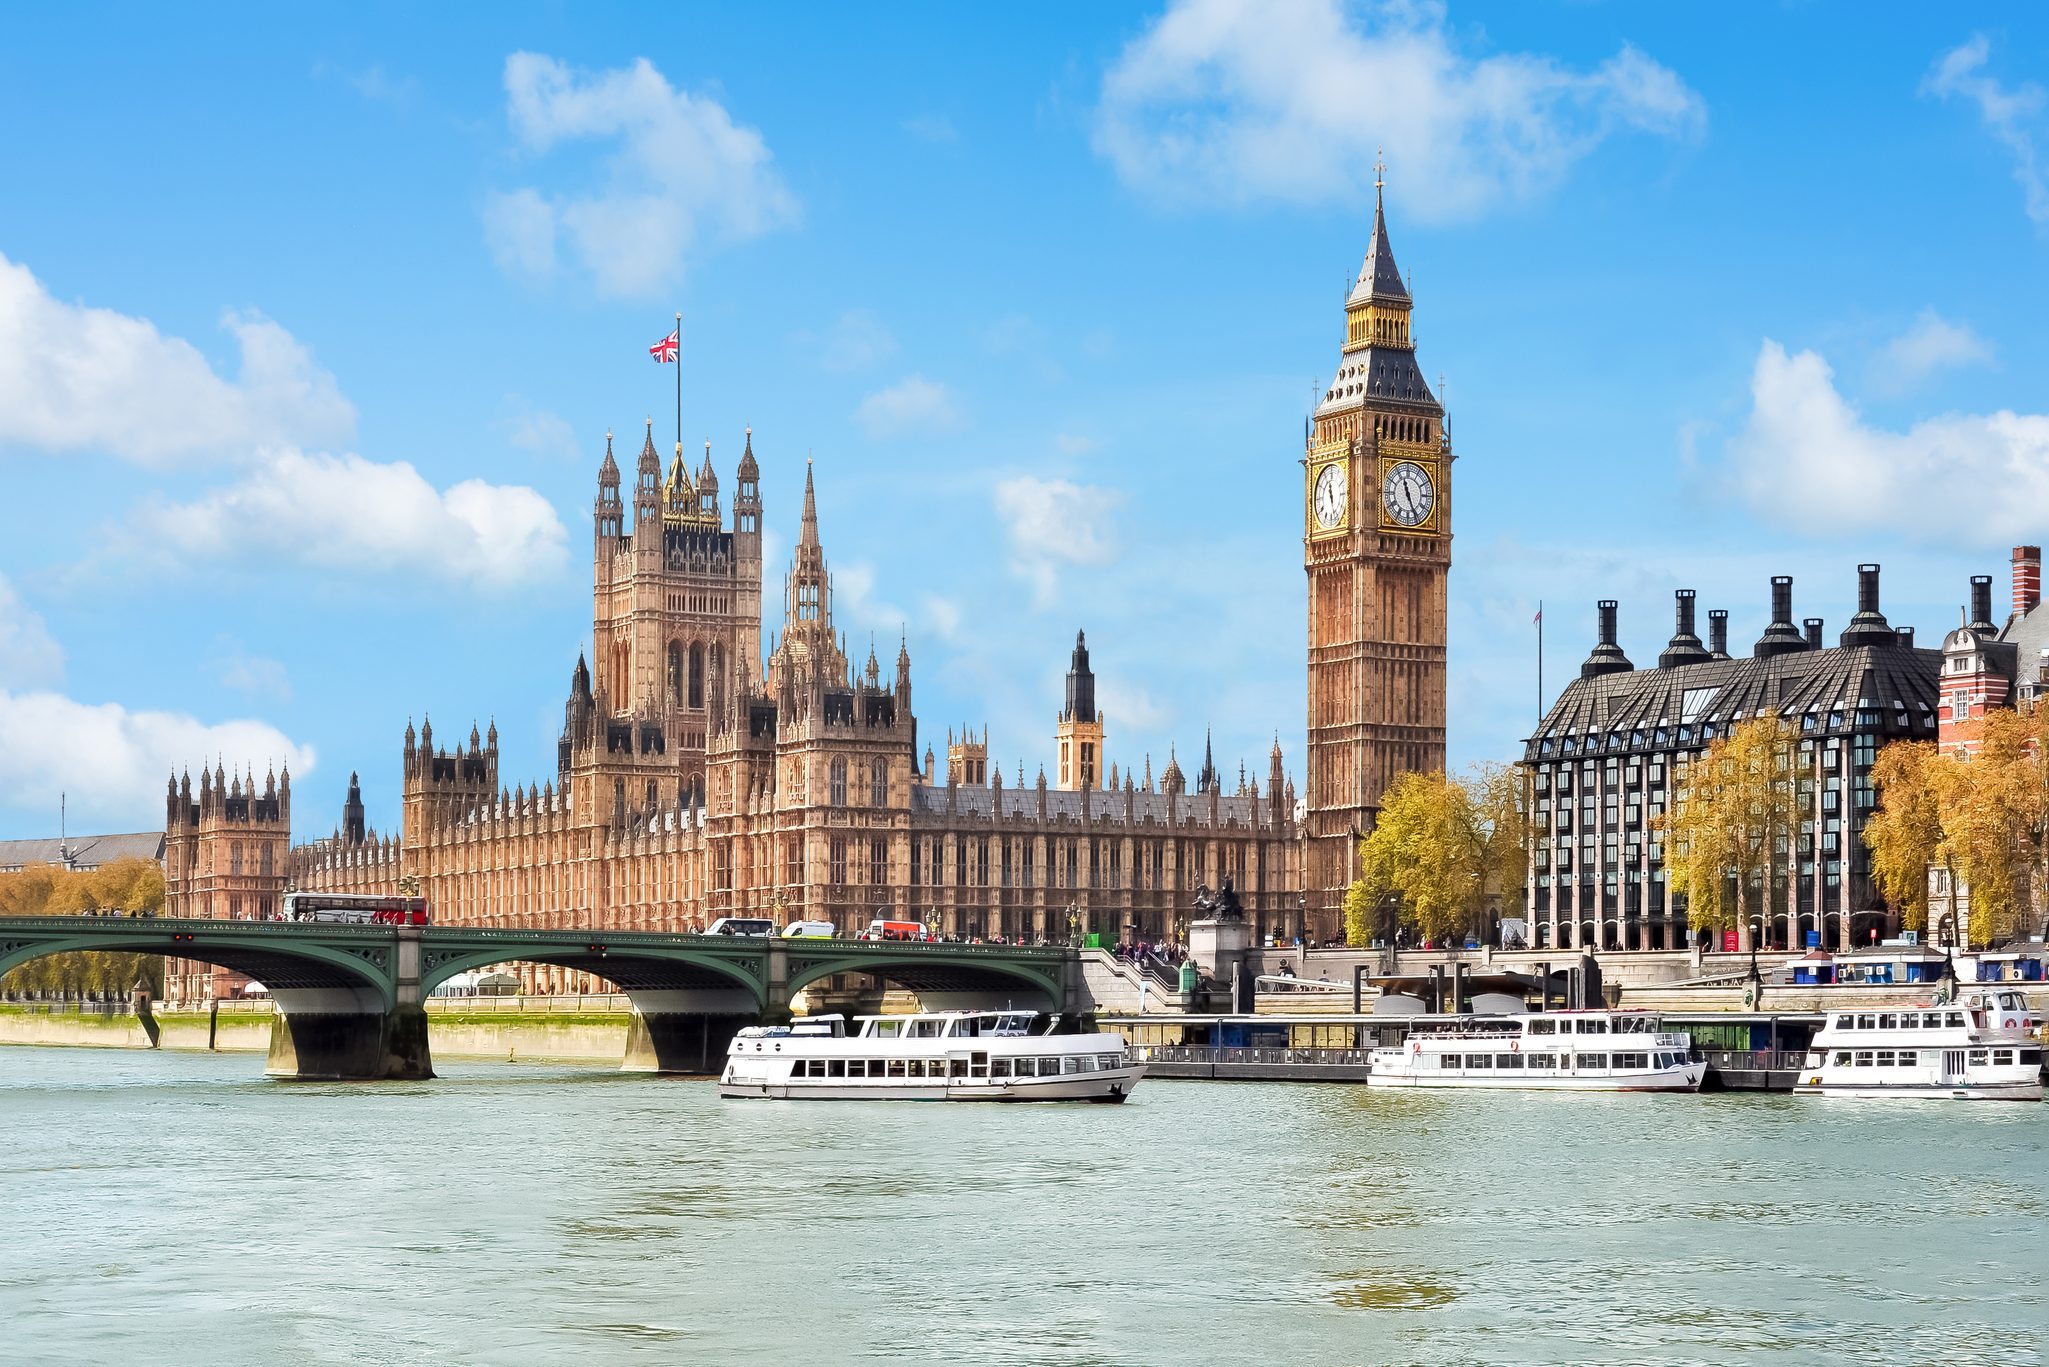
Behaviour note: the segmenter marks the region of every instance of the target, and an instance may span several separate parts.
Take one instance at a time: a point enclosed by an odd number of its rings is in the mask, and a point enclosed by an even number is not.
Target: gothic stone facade
[[[665,477],[650,434],[639,455],[629,524],[609,437],[594,512],[594,655],[574,670],[553,776],[542,784],[503,785],[495,726],[451,747],[437,744],[431,721],[406,733],[401,752],[403,830],[383,836],[367,828],[354,784],[341,828],[290,853],[289,877],[303,890],[394,892],[411,877],[444,922],[690,931],[728,914],[823,919],[850,933],[877,915],[918,920],[959,935],[1064,939],[1071,931],[1160,939],[1176,934],[1197,885],[1231,879],[1261,932],[1291,935],[1300,929],[1300,854],[1293,793],[1276,744],[1263,786],[1241,777],[1229,793],[1208,759],[1193,793],[1172,757],[1160,780],[1100,768],[1101,730],[1085,648],[1079,643],[1057,739],[1070,745],[1069,786],[1005,781],[982,740],[949,741],[945,782],[929,744],[920,757],[907,644],[886,682],[874,651],[856,668],[832,619],[832,591],[808,468],[799,537],[785,581],[783,622],[765,661],[760,654],[762,500],[750,434],[736,472],[734,519],[724,522],[709,453],[693,477],[677,451]],[[527,969],[541,991],[590,987],[563,969]],[[174,896],[199,895],[183,864],[171,865]],[[1096,749],[1095,767],[1079,763],[1083,738]]]

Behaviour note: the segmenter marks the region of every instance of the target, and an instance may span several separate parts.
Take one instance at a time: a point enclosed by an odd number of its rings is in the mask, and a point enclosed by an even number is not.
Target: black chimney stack
[[[1658,656],[1658,667],[1663,668],[1707,661],[1712,658],[1702,645],[1695,631],[1695,590],[1681,589],[1675,592],[1675,632],[1665,651]]]
[[[1997,629],[1990,620],[1992,584],[1992,575],[1973,575],[1971,579],[1971,609],[1968,625],[1975,630],[1993,632]]]
[[[1728,645],[1728,624],[1729,612],[1725,609],[1714,609],[1709,612],[1710,635],[1709,640],[1709,650],[1712,658],[1725,660],[1729,658]]]
[[[1858,611],[1839,639],[1842,646],[1880,646],[1901,644],[1900,639],[1887,622],[1880,610],[1879,574],[1880,566],[1876,564],[1860,564],[1859,568]]]
[[[1754,658],[1762,658],[1808,649],[1809,645],[1792,619],[1792,577],[1775,575],[1771,580],[1772,618],[1753,649]]]
[[[1823,619],[1819,617],[1803,618],[1804,637],[1811,648],[1818,649],[1822,647],[1823,639]]]
[[[1581,678],[1589,678],[1608,673],[1628,671],[1634,668],[1617,643],[1617,612],[1618,604],[1616,600],[1600,600],[1598,604],[1599,637],[1596,646],[1582,666]]]

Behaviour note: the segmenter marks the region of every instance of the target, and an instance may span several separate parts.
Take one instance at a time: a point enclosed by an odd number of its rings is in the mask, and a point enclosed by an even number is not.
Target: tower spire
[[[816,509],[811,457],[807,455],[805,487],[802,514],[800,545],[814,548],[819,546]]]

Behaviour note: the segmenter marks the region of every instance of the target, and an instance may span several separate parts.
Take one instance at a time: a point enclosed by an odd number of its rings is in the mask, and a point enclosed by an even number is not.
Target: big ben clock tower
[[[1443,410],[1417,366],[1411,330],[1412,303],[1389,247],[1376,165],[1376,209],[1369,250],[1346,304],[1346,337],[1336,374],[1315,410],[1304,462],[1305,558],[1308,606],[1308,761],[1306,886],[1313,934],[1336,933],[1345,889],[1355,876],[1357,837],[1371,830],[1385,789],[1400,772],[1442,770],[1446,752],[1447,577],[1450,565],[1450,471],[1453,455],[1443,424]]]

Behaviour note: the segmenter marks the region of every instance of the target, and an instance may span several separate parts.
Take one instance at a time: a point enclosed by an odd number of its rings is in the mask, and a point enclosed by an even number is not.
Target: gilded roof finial
[[[1387,168],[1384,159],[1384,148],[1376,148],[1376,161],[1374,165],[1376,197],[1378,199],[1384,186],[1384,173]]]

